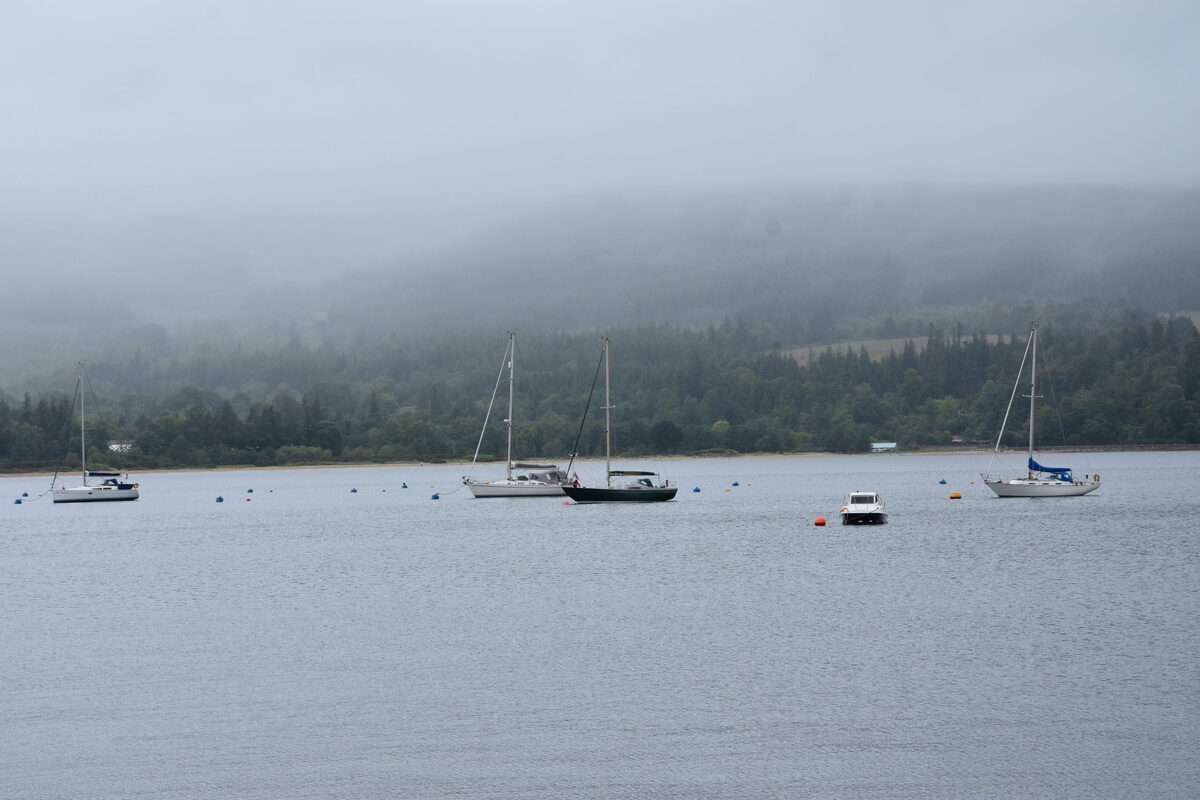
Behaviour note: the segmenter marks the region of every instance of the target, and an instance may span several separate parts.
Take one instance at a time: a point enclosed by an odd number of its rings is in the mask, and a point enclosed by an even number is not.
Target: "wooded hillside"
[[[89,373],[101,403],[89,402],[89,440],[92,463],[121,468],[410,460],[470,460],[499,374],[504,337],[487,340],[447,336],[346,348],[287,346],[154,365],[141,358],[93,364]],[[898,441],[904,448],[994,439],[1025,344],[1023,330],[998,337],[931,329],[919,348],[915,339],[877,361],[861,350],[824,350],[807,366],[765,344],[745,327],[731,324],[692,330],[661,326],[613,331],[614,447],[626,454],[686,454],[813,451],[862,452],[872,440]],[[1044,308],[1041,357],[1048,401],[1041,406],[1048,445],[1200,444],[1200,335],[1187,317],[1165,318],[1126,308]],[[562,335],[531,334],[519,337],[516,440],[522,458],[567,458],[593,381],[600,348],[597,333]],[[6,469],[49,469],[73,458],[79,443],[69,395],[48,394],[0,403],[0,466]],[[585,428],[580,453],[585,456],[602,452],[602,427],[594,417]],[[484,439],[483,453],[503,457],[503,429],[497,423]],[[132,441],[129,453],[108,452],[108,442]],[[1008,435],[1017,447],[1025,437],[1020,420]]]

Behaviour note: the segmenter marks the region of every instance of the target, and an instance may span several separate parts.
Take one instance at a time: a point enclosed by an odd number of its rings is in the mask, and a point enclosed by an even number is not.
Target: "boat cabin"
[[[566,477],[556,465],[550,464],[522,463],[512,463],[511,468],[529,470],[526,474],[514,476],[516,480],[525,481],[534,481],[549,484],[561,485],[567,482]]]

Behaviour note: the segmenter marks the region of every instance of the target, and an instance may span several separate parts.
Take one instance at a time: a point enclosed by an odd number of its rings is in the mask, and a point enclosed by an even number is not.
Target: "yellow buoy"
[[[949,496],[950,499],[961,499],[961,493],[957,491],[952,491]]]

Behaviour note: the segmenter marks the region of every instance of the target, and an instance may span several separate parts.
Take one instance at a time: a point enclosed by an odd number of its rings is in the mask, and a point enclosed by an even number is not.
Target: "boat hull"
[[[122,488],[102,486],[81,486],[75,487],[54,489],[52,493],[52,503],[85,502],[126,501],[138,500],[139,495],[138,488]]]
[[[493,482],[466,482],[467,486],[476,498],[521,497],[534,497],[563,496],[564,490],[561,485],[511,481],[497,481]]]
[[[579,487],[567,486],[562,488],[565,494],[577,503],[620,502],[660,502],[674,500],[678,487],[611,488],[603,487]]]
[[[866,512],[860,513],[844,512],[842,515],[842,525],[862,525],[885,524],[888,520],[888,515],[883,512]]]
[[[1096,481],[1067,483],[1061,481],[1026,479],[984,480],[985,484],[1000,498],[1023,497],[1071,497],[1085,495],[1099,488],[1100,483]]]

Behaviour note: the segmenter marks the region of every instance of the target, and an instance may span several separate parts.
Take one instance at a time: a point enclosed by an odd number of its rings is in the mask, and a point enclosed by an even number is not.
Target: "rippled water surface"
[[[462,466],[144,474],[137,503],[51,505],[41,478],[0,478],[0,797],[10,798],[785,798],[1175,798],[1200,796],[1200,545],[1200,452],[1062,456],[1079,471],[1103,473],[1103,488],[1084,499],[997,500],[978,480],[984,456],[876,456],[673,461],[660,464],[683,488],[675,503],[643,505],[565,505],[560,499],[476,500],[458,487]],[[813,526],[817,515],[835,522],[842,495],[857,488],[883,493],[892,522],[874,527]]]

